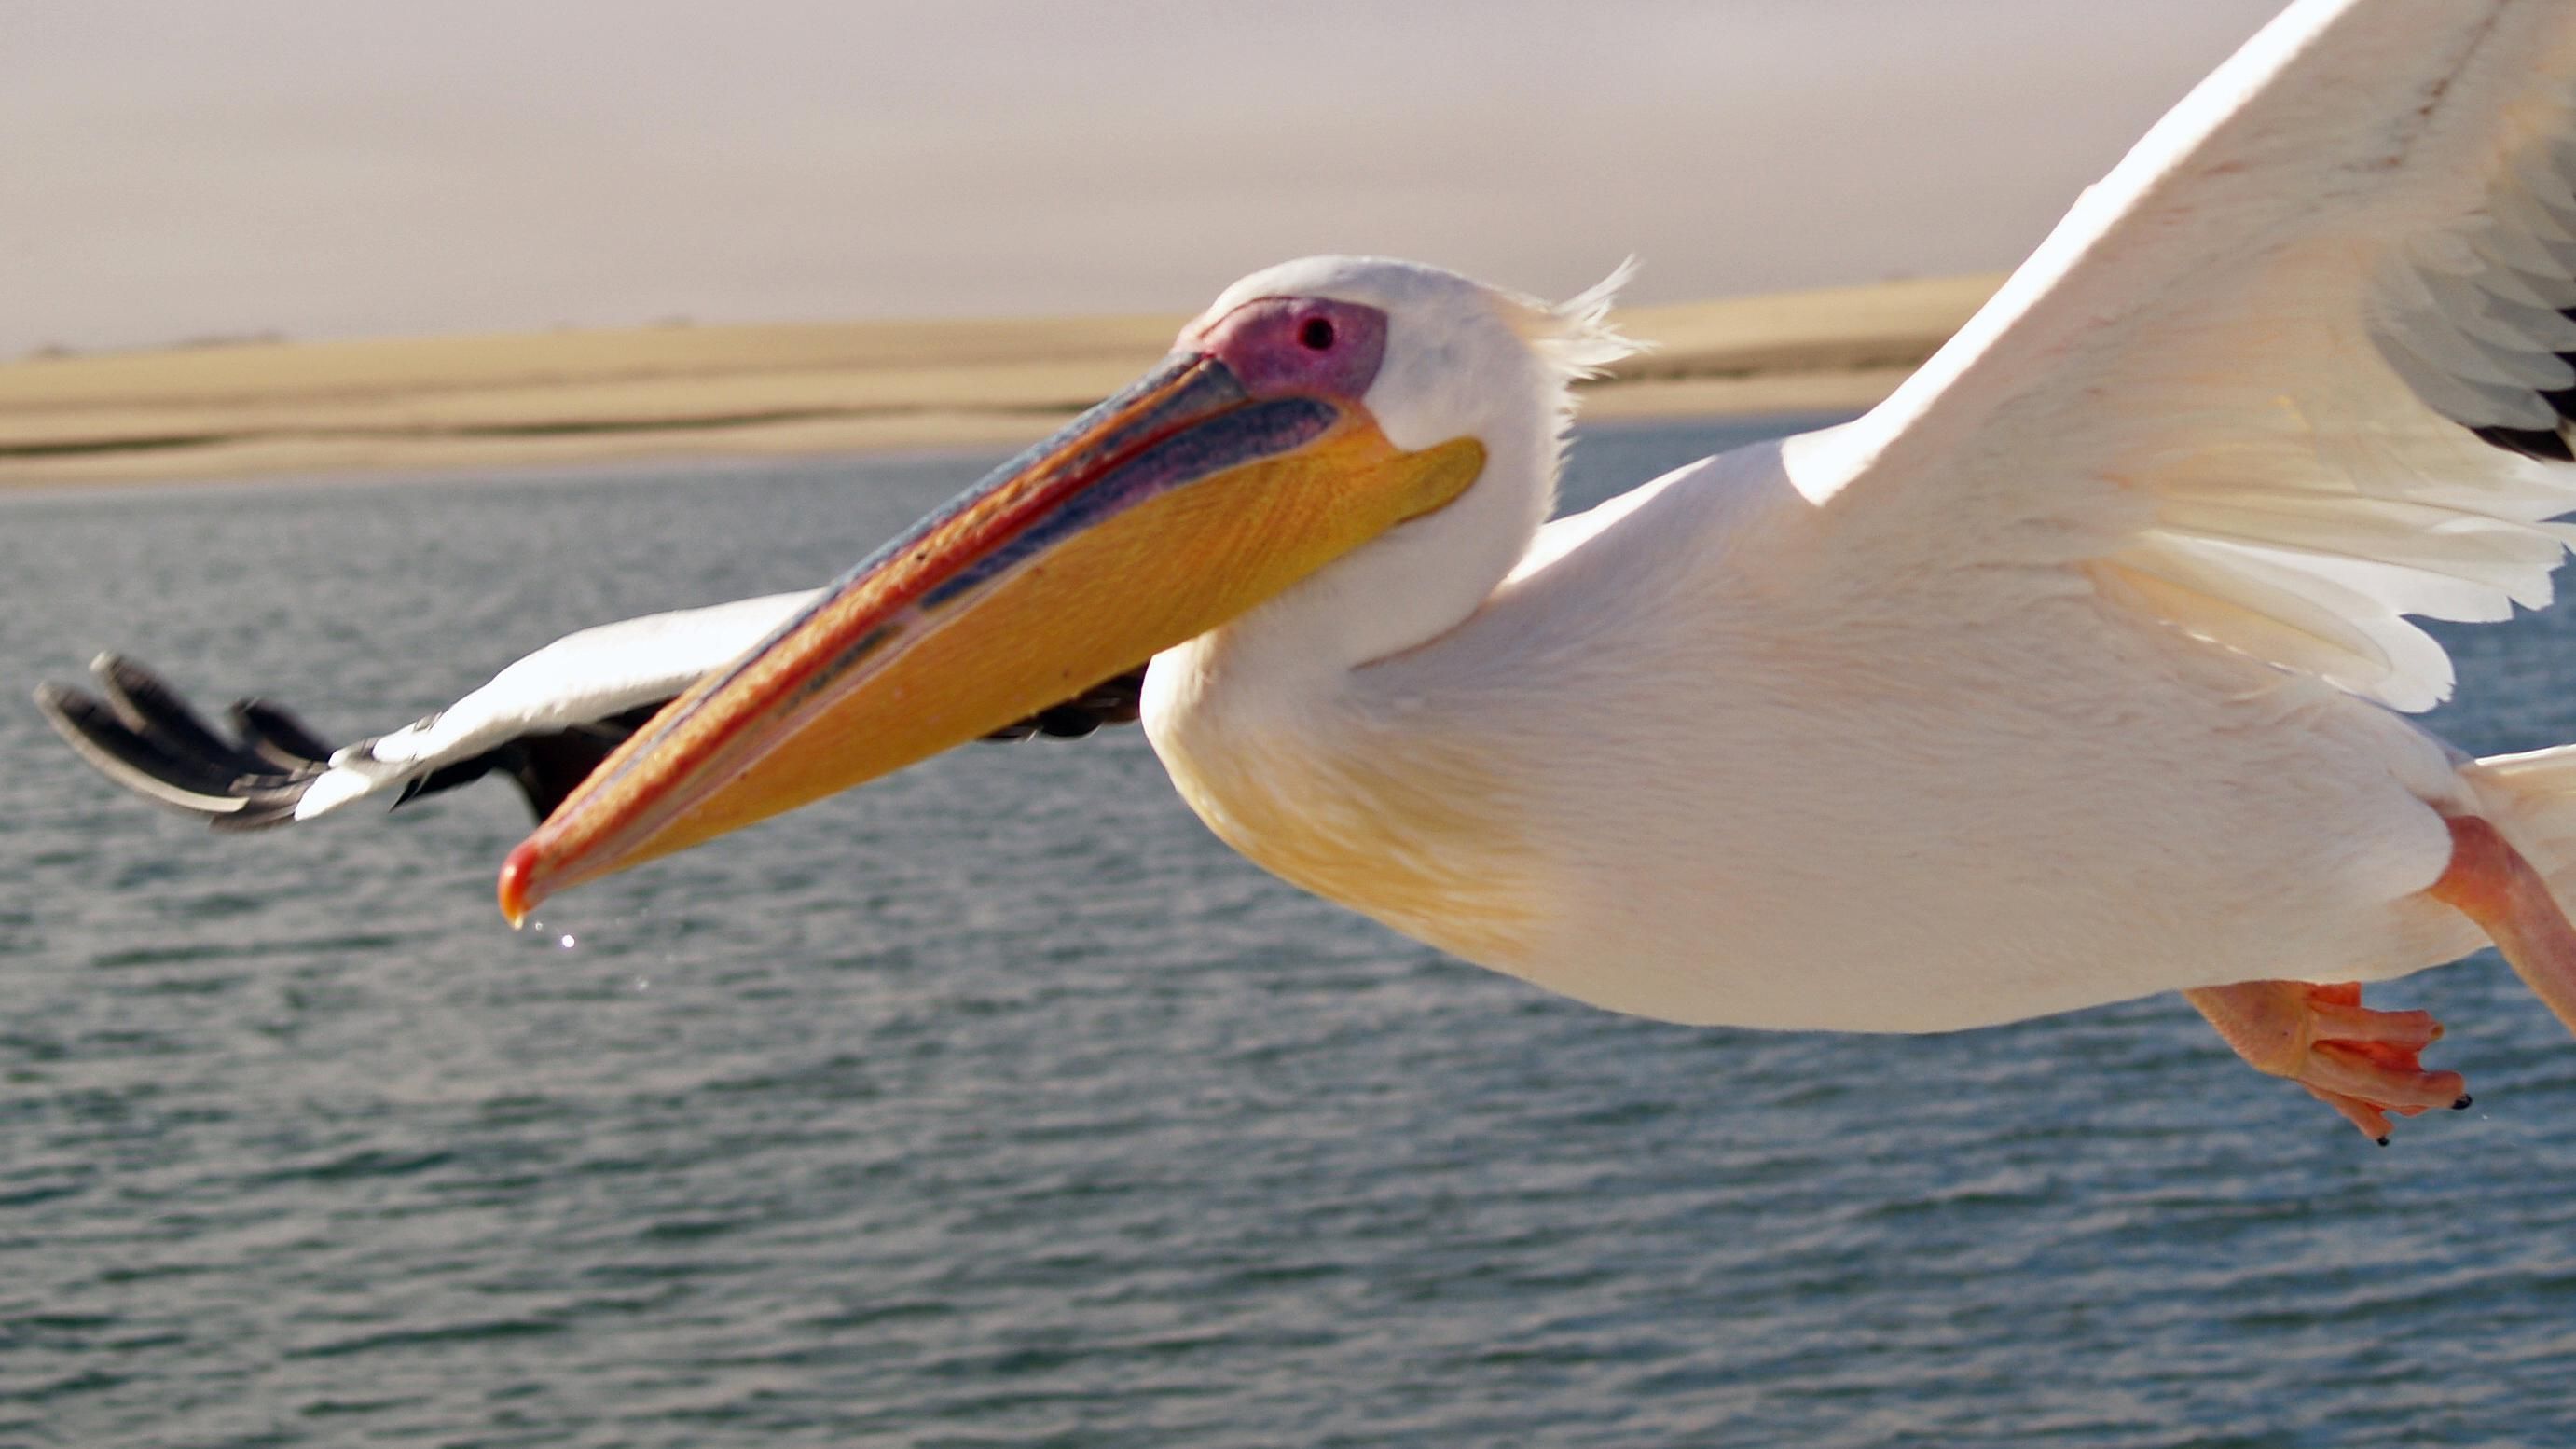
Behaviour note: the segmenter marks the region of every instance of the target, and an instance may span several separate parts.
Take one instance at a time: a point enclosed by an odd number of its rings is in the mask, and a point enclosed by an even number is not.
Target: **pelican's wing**
[[[521,659],[446,709],[400,729],[334,750],[281,706],[250,699],[232,705],[233,739],[209,724],[161,679],[129,660],[106,654],[93,663],[99,695],[47,684],[36,699],[59,733],[91,765],[137,794],[206,819],[219,830],[253,829],[315,818],[356,800],[391,792],[395,805],[500,772],[516,781],[540,820],[635,730],[705,673],[749,651],[814,599],[807,591],[642,617],[576,632]],[[995,733],[991,738],[1074,737],[1137,718],[1143,675],[1139,668]]]
[[[1788,444],[1790,477],[1833,523],[1834,553],[1884,577],[1936,557],[1967,566],[2043,563],[2083,569],[2106,596],[2198,635],[2405,709],[2429,708],[2449,691],[2450,660],[2405,614],[2487,621],[2545,601],[2570,530],[2545,522],[2576,507],[2568,421],[2576,402],[2576,4],[2568,0],[2299,0],[2157,125],[1954,340],[1884,404],[1853,424]]]
[[[334,750],[276,705],[247,700],[231,710],[239,739],[226,740],[156,676],[112,654],[95,661],[99,697],[49,684],[38,691],[38,704],[70,745],[103,774],[146,797],[207,818],[221,829],[248,829],[314,818],[361,798],[397,791],[396,803],[501,771],[514,776],[541,817],[631,731],[701,675],[746,651],[811,600],[811,593],[791,593],[633,619],[576,632],[521,659],[454,704],[408,726]]]

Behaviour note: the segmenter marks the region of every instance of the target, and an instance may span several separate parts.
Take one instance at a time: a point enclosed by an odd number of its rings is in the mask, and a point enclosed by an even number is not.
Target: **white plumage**
[[[670,700],[706,673],[750,649],[812,601],[812,590],[757,597],[709,607],[653,614],[577,631],[518,660],[454,704],[420,721],[333,752],[328,769],[308,785],[292,810],[297,821],[310,820],[358,800],[382,794],[533,732],[602,720],[634,708]]]

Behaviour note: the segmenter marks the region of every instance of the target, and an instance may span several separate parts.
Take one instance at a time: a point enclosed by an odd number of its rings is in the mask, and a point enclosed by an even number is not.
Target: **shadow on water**
[[[1602,1015],[1458,965],[1261,877],[1190,820],[1134,731],[1073,746],[975,749],[549,907],[542,932],[511,936],[490,907],[491,869],[524,825],[504,791],[427,802],[397,821],[219,840],[107,794],[18,706],[0,722],[0,1442],[44,1444],[927,1445],[2392,1445],[2547,1442],[2576,1412],[2576,1049],[2491,959],[2416,978],[2390,994],[2441,1011],[2479,1102],[2375,1152],[2295,1091],[2248,1074],[2170,998],[1951,1038],[1867,1039],[1684,1030]],[[170,489],[0,500],[0,649],[19,694],[112,643],[216,698],[256,688],[352,734],[423,713],[518,652],[585,622],[821,581],[978,472],[982,458],[656,467],[383,487]],[[2454,632],[2464,688],[2440,726],[2481,751],[2576,739],[2576,617],[2557,609],[2509,628]],[[1573,493],[1594,498],[1749,433],[1704,424],[1599,429],[1578,448]]]

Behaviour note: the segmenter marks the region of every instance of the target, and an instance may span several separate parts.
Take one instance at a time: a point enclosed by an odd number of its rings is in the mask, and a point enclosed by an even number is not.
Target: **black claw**
[[[2382,1148],[2386,1148],[2390,1146],[2392,1142],[2392,1136],[2384,1134],[2375,1139],[2376,1145]]]
[[[2473,1096],[2464,1093],[2451,1104],[2451,1110],[2458,1111],[2465,1110],[2473,1105]]]

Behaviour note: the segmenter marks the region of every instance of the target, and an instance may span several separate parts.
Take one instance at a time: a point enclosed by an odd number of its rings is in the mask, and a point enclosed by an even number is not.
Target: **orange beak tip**
[[[501,869],[498,879],[498,895],[501,911],[514,929],[523,928],[539,898],[532,891],[536,855],[532,841],[523,841],[510,852]]]

